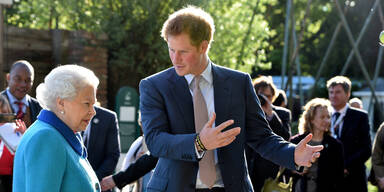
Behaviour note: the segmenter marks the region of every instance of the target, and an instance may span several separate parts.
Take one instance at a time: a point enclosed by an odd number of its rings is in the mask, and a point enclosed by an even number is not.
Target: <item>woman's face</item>
[[[330,126],[330,116],[327,108],[325,107],[318,107],[317,109],[316,107],[314,118],[311,123],[312,123],[313,127],[314,130],[318,130],[319,131],[324,132],[328,130]]]
[[[96,99],[96,90],[93,86],[89,85],[84,88],[78,92],[78,95],[72,100],[68,100],[64,99],[59,105],[62,105],[63,114],[59,112],[58,115],[64,122],[68,126],[74,131],[79,132],[84,131],[92,118],[96,114],[94,106]]]

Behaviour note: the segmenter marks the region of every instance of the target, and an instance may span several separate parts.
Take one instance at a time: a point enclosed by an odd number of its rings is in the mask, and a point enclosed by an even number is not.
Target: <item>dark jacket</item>
[[[346,176],[344,180],[344,191],[352,191],[367,192],[367,182],[365,162],[368,160],[371,155],[371,151],[372,147],[370,135],[370,128],[368,118],[368,116],[366,112],[355,108],[349,107],[346,112],[343,123],[340,140],[342,143],[344,148],[345,166],[349,173]]]
[[[96,107],[95,105],[96,114],[91,121],[91,127],[89,140],[87,148],[88,156],[87,158],[95,172],[99,180],[109,175],[113,174],[119,159],[120,155],[120,148],[118,130],[119,130],[116,113],[101,107]]]
[[[192,96],[186,78],[178,76],[174,68],[170,68],[144,79],[140,83],[140,106],[144,134],[146,143],[151,154],[159,159],[154,172],[148,184],[147,191],[188,192],[195,191],[197,175],[199,166],[194,143],[196,136]],[[265,157],[284,166],[295,169],[294,158],[295,146],[285,141],[273,133],[265,119],[249,75],[213,64],[212,69],[214,101],[216,116],[215,125],[219,125],[225,121],[233,119],[234,123],[223,130],[225,131],[237,127],[241,127],[241,132],[231,144],[217,149],[218,164],[226,191],[235,192],[246,192],[253,191],[248,175],[244,153],[245,144],[249,145]]]
[[[245,148],[247,160],[248,170],[254,190],[255,192],[259,192],[263,186],[264,182],[267,178],[275,178],[279,170],[279,166],[268,160],[263,158],[256,152],[248,146]],[[281,107],[273,106],[273,115],[272,119],[268,120],[270,126],[274,133],[282,137],[286,140],[289,140],[291,133],[290,122],[291,124],[291,112],[287,109]]]
[[[159,159],[151,155],[145,154],[133,163],[124,171],[122,171],[113,176],[113,179],[116,185],[119,189],[121,189],[128,184],[133,182],[144,176],[147,173],[153,169],[154,169],[157,163],[158,160]]]
[[[325,148],[320,152],[320,156],[318,159],[318,169],[317,174],[318,176],[316,181],[317,185],[317,192],[335,192],[344,191],[342,185],[344,174],[344,168],[343,147],[340,141],[328,135],[324,135],[324,140],[323,138],[322,144]],[[291,140],[291,142],[297,144],[309,134],[307,132],[306,134],[294,136]],[[296,174],[292,174],[293,178],[293,191],[295,191],[295,185],[299,178],[306,177]],[[305,178],[302,187],[302,191],[306,191]],[[287,170],[286,173],[291,171]]]

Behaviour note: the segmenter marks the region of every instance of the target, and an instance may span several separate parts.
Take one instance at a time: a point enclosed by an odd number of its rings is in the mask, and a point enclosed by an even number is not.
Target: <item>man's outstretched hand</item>
[[[312,134],[308,134],[304,139],[300,141],[298,145],[296,146],[294,154],[294,160],[296,164],[296,165],[310,167],[316,160],[320,155],[320,151],[323,149],[323,145],[311,146],[307,144],[312,138]]]
[[[212,116],[209,120],[205,125],[199,134],[201,141],[207,150],[212,150],[221,147],[225,146],[233,142],[238,134],[240,133],[240,127],[236,127],[223,132],[221,131],[224,129],[229,126],[233,124],[235,122],[232,120],[228,120],[216,127],[212,127],[212,126],[215,121],[216,115],[214,112]]]

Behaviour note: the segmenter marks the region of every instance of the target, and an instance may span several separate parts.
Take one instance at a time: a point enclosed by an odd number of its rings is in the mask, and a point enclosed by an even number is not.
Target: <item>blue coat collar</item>
[[[49,124],[57,130],[58,130],[61,135],[63,136],[73,149],[73,150],[81,156],[85,158],[87,158],[87,153],[85,148],[83,144],[82,145],[82,140],[81,136],[77,133],[76,134],[62,121],[52,112],[47,110],[42,110],[38,116],[38,120],[42,121]]]

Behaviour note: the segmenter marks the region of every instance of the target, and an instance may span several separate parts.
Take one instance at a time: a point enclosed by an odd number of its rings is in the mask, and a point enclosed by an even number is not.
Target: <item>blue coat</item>
[[[100,191],[100,185],[96,176],[90,165],[85,157],[78,154],[71,146],[60,132],[51,125],[38,119],[27,131],[24,135],[17,150],[14,161],[13,192],[40,192],[45,191],[56,192],[71,192],[75,191],[90,192]]]
[[[174,68],[170,68],[164,71],[144,79],[140,82],[140,107],[144,134],[149,150],[153,156],[159,157],[154,173],[148,185],[148,191],[187,192],[195,191],[198,163],[194,145],[196,135],[195,131],[193,105],[192,97],[186,79],[177,75]],[[294,146],[273,133],[266,120],[248,74],[243,73],[212,64],[213,86],[216,117],[215,124],[219,125],[229,119],[234,119],[234,124],[223,130],[230,129],[234,127],[241,127],[241,132],[230,145],[217,149],[218,162],[224,185],[226,191],[240,192],[253,191],[248,175],[244,154],[244,148],[246,144],[250,146],[264,157],[278,164],[294,169]]]

